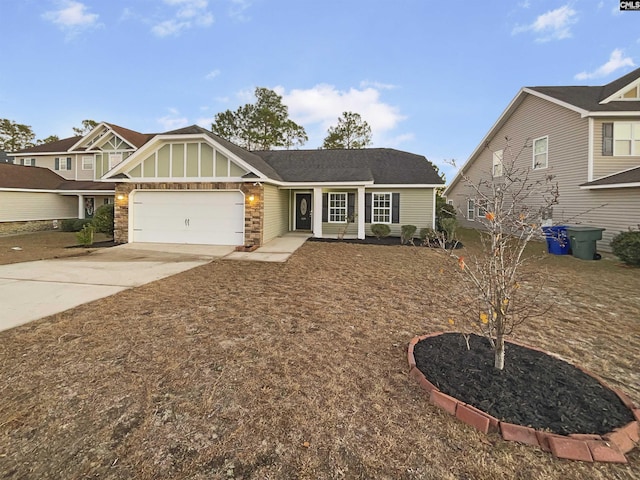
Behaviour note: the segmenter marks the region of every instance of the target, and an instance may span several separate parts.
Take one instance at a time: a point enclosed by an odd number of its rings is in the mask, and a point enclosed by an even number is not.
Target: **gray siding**
[[[492,152],[505,148],[505,137],[510,137],[511,157],[517,157],[515,165],[525,168],[532,167],[532,148],[527,147],[517,156],[527,138],[532,139],[547,135],[549,139],[549,168],[530,172],[531,181],[543,180],[545,175],[553,174],[559,186],[559,204],[553,207],[553,224],[588,225],[606,228],[603,241],[598,242],[598,249],[610,252],[609,241],[613,235],[630,227],[636,227],[640,219],[640,189],[590,190],[579,189],[579,185],[588,182],[588,119],[580,118],[579,114],[536,97],[528,96],[491,140],[488,146],[471,165],[463,167],[473,184],[491,178]],[[478,227],[479,223],[466,221],[466,200],[475,195],[462,178],[448,193],[448,200],[452,200],[458,211],[458,218],[463,227]],[[594,161],[597,153],[601,154],[601,122],[594,121]],[[505,160],[509,156],[505,150]]]
[[[75,218],[78,216],[78,197],[74,195],[72,196],[64,196],[52,193],[22,192],[0,192],[0,222],[40,220]]]
[[[594,120],[594,130],[593,134],[594,140],[593,167],[593,180],[625,170],[636,167],[640,165],[640,156],[602,156],[602,123],[611,123],[622,120],[621,117],[604,119],[598,118]],[[632,119],[624,118],[624,121],[640,121],[640,118]]]
[[[289,229],[289,191],[280,189],[271,185],[265,185],[263,194],[264,200],[264,221],[263,244],[272,239],[285,234]]]

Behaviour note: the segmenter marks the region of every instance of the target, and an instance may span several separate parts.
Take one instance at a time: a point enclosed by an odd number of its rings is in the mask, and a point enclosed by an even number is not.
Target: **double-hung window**
[[[372,193],[372,223],[381,223],[390,224],[392,221],[391,209],[392,199],[391,193]]]
[[[56,157],[55,160],[55,165],[54,169],[57,170],[71,170],[71,161],[72,161],[71,157],[67,157],[67,158],[62,157],[60,158]]]
[[[346,222],[347,216],[347,193],[337,192],[339,193],[329,193],[328,196],[329,203],[328,208],[328,219],[330,223],[342,223]]]
[[[93,156],[83,156],[82,159],[82,170],[92,170],[93,168],[94,160]]]
[[[475,199],[468,199],[467,202],[467,218],[470,222],[475,220],[475,212],[476,206]]]
[[[544,136],[536,139],[533,142],[533,169],[542,169],[547,168],[548,164],[548,136]]]
[[[503,174],[503,150],[499,150],[493,153],[493,158],[492,173],[493,177],[501,177]]]
[[[640,122],[614,122],[613,127],[613,156],[636,156],[640,155]]]
[[[36,164],[36,159],[34,158],[25,158],[24,160],[23,158],[22,164],[26,166],[35,166]]]

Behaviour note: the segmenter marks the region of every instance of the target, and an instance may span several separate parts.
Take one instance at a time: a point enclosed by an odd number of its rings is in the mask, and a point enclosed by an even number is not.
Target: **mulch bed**
[[[634,420],[632,412],[625,406],[614,392],[603,386],[594,378],[568,363],[538,351],[509,343],[505,347],[505,368],[501,371],[493,368],[493,352],[487,339],[477,335],[471,335],[468,350],[462,334],[449,333],[426,338],[415,345],[414,354],[417,368],[441,391],[504,421],[564,435],[575,433],[604,435]]]
[[[90,245],[73,245],[65,247],[65,248],[69,249],[80,248],[105,248],[112,247],[118,245],[115,241],[111,240],[106,241],[96,242],[95,242]]]
[[[417,246],[426,246],[434,248],[438,248],[440,246],[434,242],[433,244],[424,243],[419,239],[414,239],[414,244],[408,243],[403,244],[400,237],[385,237],[379,238],[372,236],[368,236],[363,239],[347,239],[325,238],[321,238],[311,237],[308,241],[314,242],[337,243],[344,243],[366,245],[377,245],[396,246],[400,245]],[[463,248],[463,243],[459,241],[455,243],[455,245],[448,243],[447,248],[453,248],[458,249]]]

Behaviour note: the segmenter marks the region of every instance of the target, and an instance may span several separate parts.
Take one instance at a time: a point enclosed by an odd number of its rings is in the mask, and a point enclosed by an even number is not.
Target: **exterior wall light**
[[[125,195],[121,194],[118,194],[116,198],[117,198],[117,200],[121,201],[125,199]]]
[[[255,197],[252,193],[249,197],[249,201],[252,202],[254,202],[255,198]]]

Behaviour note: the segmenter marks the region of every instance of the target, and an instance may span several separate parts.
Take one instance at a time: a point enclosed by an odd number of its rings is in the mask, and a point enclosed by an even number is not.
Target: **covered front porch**
[[[304,232],[309,232],[316,238],[353,238],[364,239],[366,234],[365,227],[365,185],[328,185],[326,186],[315,186],[311,188],[291,188],[289,194],[290,217],[289,222],[289,231]]]

